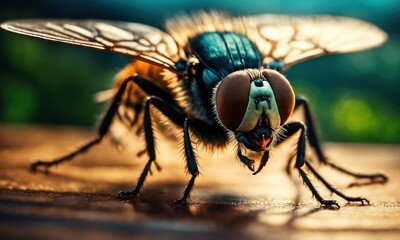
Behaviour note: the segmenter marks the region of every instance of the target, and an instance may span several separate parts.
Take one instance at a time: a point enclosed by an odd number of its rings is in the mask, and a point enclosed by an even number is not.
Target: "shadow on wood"
[[[50,159],[73,149],[78,143],[90,138],[93,133],[79,129],[64,128],[0,126],[0,157],[2,165],[0,169],[0,234],[1,238],[58,239],[84,238],[89,239],[126,239],[130,238],[163,239],[218,239],[222,238],[237,239],[249,238],[262,239],[320,239],[328,236],[370,239],[383,238],[397,238],[400,233],[400,194],[398,190],[400,175],[400,146],[361,144],[326,144],[328,154],[335,162],[359,172],[385,172],[390,178],[388,184],[346,188],[354,179],[320,166],[319,171],[333,184],[348,195],[367,197],[371,202],[371,206],[360,206],[356,204],[349,204],[334,196],[341,206],[340,210],[321,209],[309,192],[297,179],[297,173],[293,174],[300,191],[299,203],[294,214],[296,191],[295,184],[283,173],[288,149],[282,148],[274,152],[270,162],[259,175],[253,176],[248,170],[237,163],[232,149],[212,154],[200,153],[201,174],[192,195],[190,204],[186,207],[171,207],[172,201],[179,198],[189,177],[184,172],[184,162],[177,147],[160,139],[158,145],[158,161],[163,168],[161,172],[154,171],[147,181],[139,198],[133,202],[122,202],[114,198],[118,191],[132,188],[146,160],[146,155],[138,159],[135,154],[142,146],[121,153],[106,141],[75,160],[52,169],[48,175],[29,172],[29,164],[34,158]],[[312,179],[324,197],[331,197],[316,180]]]

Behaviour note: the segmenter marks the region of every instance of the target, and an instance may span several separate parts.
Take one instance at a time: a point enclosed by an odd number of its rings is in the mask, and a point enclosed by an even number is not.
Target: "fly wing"
[[[377,27],[369,23],[359,20],[347,17],[337,17],[320,15],[299,17],[282,15],[268,14],[247,17],[249,26],[256,28],[259,35],[264,41],[260,50],[265,56],[264,63],[268,63],[275,59],[280,60],[284,63],[284,69],[288,69],[291,65],[316,57],[336,53],[345,53],[359,51],[379,46],[384,43],[387,38],[387,34]]]
[[[176,72],[174,68],[174,63],[178,58],[180,50],[175,41],[170,35],[155,28],[145,25],[136,23],[95,20],[59,20],[45,19],[37,20],[19,20],[2,23],[1,27],[6,30],[24,35],[60,42],[92,48],[109,51],[132,57],[167,69]]]

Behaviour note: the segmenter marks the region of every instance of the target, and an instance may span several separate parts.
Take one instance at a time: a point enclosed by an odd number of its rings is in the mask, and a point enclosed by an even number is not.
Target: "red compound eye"
[[[243,71],[237,71],[229,75],[221,81],[216,90],[215,97],[215,101],[217,113],[220,120],[225,127],[233,131],[237,129],[241,123],[246,111],[249,99],[250,89],[250,78],[249,74]]]
[[[267,79],[270,84],[274,94],[278,108],[281,121],[280,122],[281,126],[285,123],[292,113],[294,108],[295,102],[295,96],[292,88],[288,80],[281,74],[274,70],[266,69],[262,71],[263,76]]]

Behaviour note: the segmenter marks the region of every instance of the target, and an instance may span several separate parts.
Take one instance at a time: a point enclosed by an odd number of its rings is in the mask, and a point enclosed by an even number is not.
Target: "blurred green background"
[[[400,0],[343,0],[331,1],[309,0],[252,0],[246,1],[208,0],[196,1],[174,0],[115,0],[57,1],[33,0],[31,1],[11,1],[1,4],[0,21],[21,18],[76,18],[120,20],[144,23],[162,28],[164,19],[177,13],[198,9],[215,9],[227,11],[234,14],[246,15],[264,13],[297,14],[326,14],[348,16],[366,20],[379,26],[389,34],[389,40],[383,47],[358,53],[327,56],[296,65],[286,73],[296,92],[308,97],[311,102],[323,139],[330,141],[343,141],[400,143]],[[0,122],[18,124],[77,125],[91,128],[104,107],[93,102],[93,94],[111,86],[113,76],[131,59],[109,53],[30,38],[6,32],[0,30]]]

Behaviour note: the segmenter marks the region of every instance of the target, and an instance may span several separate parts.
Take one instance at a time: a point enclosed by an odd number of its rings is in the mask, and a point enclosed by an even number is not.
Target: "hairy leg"
[[[313,174],[328,190],[346,200],[350,202],[360,202],[364,205],[365,203],[369,203],[367,199],[359,197],[351,197],[347,196],[335,188],[322,177],[311,165],[305,158],[306,138],[307,131],[305,125],[300,122],[293,122],[286,124],[282,127],[286,130],[286,137],[280,140],[279,144],[283,142],[291,136],[299,132],[301,133],[298,139],[295,162],[295,168],[298,170],[303,181],[310,190],[319,203],[320,202],[322,206],[332,208],[339,208],[339,206],[335,200],[325,200],[318,192],[308,177],[304,170],[304,165],[310,170],[311,174]],[[288,173],[290,168],[287,168]]]
[[[113,99],[110,105],[105,113],[103,118],[98,129],[98,135],[88,142],[77,148],[78,149],[63,156],[54,159],[49,161],[44,161],[40,160],[35,162],[31,164],[31,171],[37,171],[39,167],[43,167],[47,171],[51,167],[59,164],[65,162],[72,160],[74,157],[87,151],[92,147],[100,143],[104,137],[108,132],[114,117],[118,112],[118,108],[120,104],[122,97],[124,93],[127,89],[128,83],[132,82],[136,84],[141,88],[148,94],[157,96],[161,98],[165,98],[165,101],[171,102],[172,98],[169,94],[151,82],[137,75],[136,76],[132,76],[126,79],[121,85]]]
[[[186,158],[186,165],[188,171],[192,176],[188,183],[183,195],[182,198],[174,202],[174,205],[184,205],[187,203],[187,199],[194,185],[194,182],[199,173],[197,163],[190,138],[189,129],[190,120],[186,117],[184,113],[182,112],[173,104],[156,97],[149,97],[145,103],[144,114],[144,128],[147,150],[149,157],[149,159],[142,172],[135,187],[131,190],[119,193],[117,198],[124,200],[131,200],[137,197],[144,183],[152,165],[156,158],[154,146],[154,138],[151,124],[150,103],[159,110],[174,123],[179,126],[183,126],[184,140],[184,150]]]
[[[182,198],[178,199],[179,200],[174,201],[173,205],[186,205],[187,203],[187,197],[188,199],[190,193],[194,186],[194,182],[196,178],[199,174],[198,165],[195,154],[194,153],[191,141],[189,132],[189,128],[190,120],[187,118],[185,118],[183,130],[184,132],[184,147],[186,159],[186,163],[187,169],[191,176],[191,178],[188,183],[187,186],[184,191]]]
[[[50,161],[41,161],[41,160],[34,162],[31,166],[31,170],[36,171],[40,167],[44,167],[46,171],[52,166],[60,164],[60,163],[72,160],[76,156],[85,152],[95,145],[101,142],[101,141],[107,133],[111,124],[113,118],[117,111],[119,103],[121,100],[122,96],[126,89],[128,83],[134,80],[132,76],[124,81],[111,103],[102,120],[100,125],[98,129],[98,136],[86,143],[81,146],[76,150],[65,155],[54,159]]]
[[[354,177],[358,179],[365,179],[369,181],[365,183],[353,183],[348,186],[356,186],[374,184],[381,183],[381,184],[385,183],[389,179],[385,175],[380,173],[368,174],[362,174],[353,172],[343,168],[329,161],[324,154],[320,141],[316,132],[316,130],[313,116],[308,103],[306,99],[300,96],[296,96],[296,100],[295,109],[303,105],[303,109],[307,128],[307,132],[308,140],[311,146],[315,151],[319,162],[332,168],[340,172]]]

